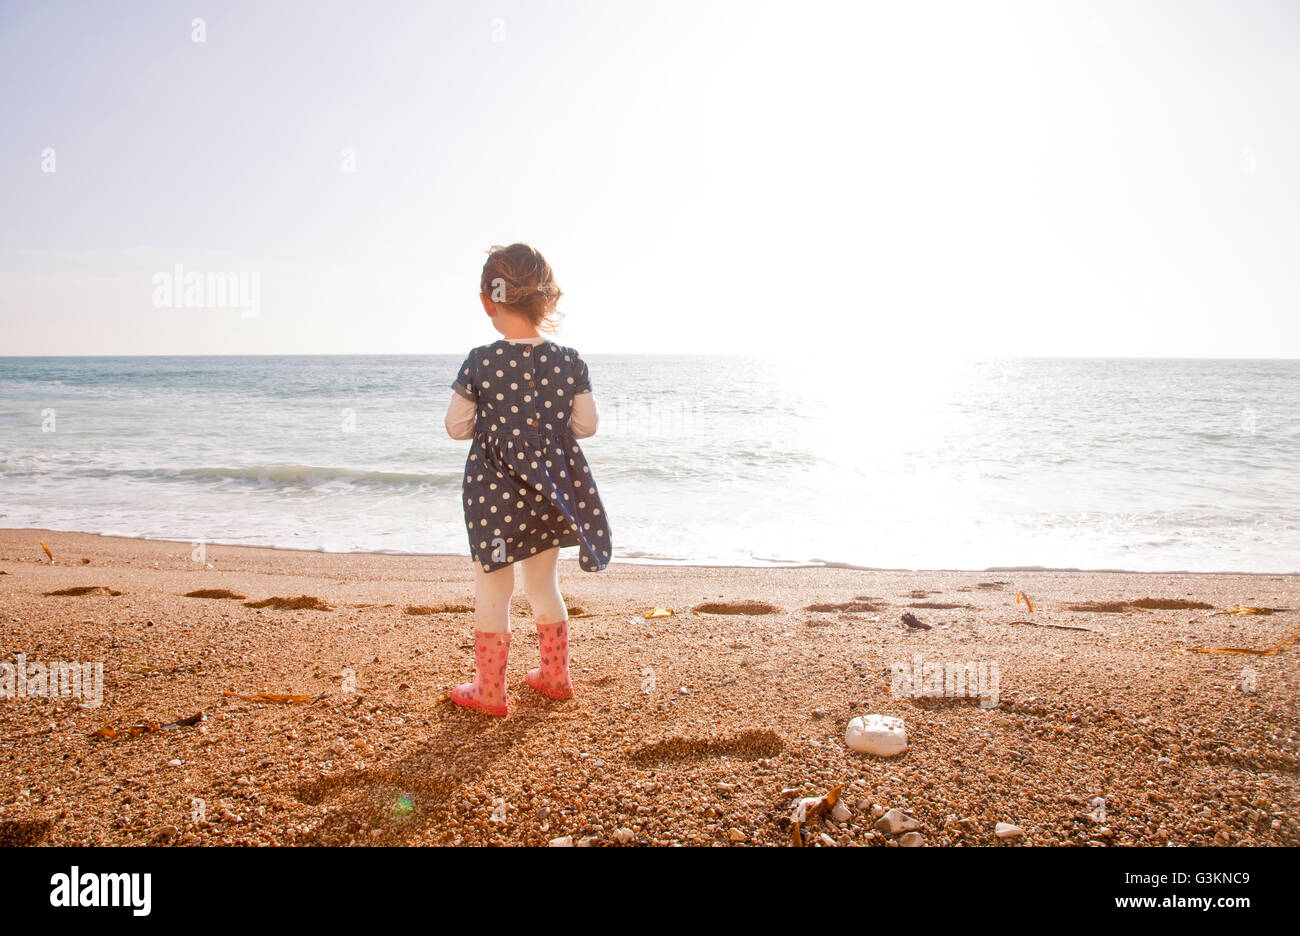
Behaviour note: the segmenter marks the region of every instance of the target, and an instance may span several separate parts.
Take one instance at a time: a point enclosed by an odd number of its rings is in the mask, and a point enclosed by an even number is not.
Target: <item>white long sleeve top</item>
[[[467,440],[473,437],[477,406],[474,401],[453,392],[444,420],[447,432],[452,439]],[[570,427],[576,439],[588,438],[596,433],[599,420],[594,398],[589,390],[574,397],[570,415]],[[541,336],[534,338],[505,339],[512,343],[525,344],[535,346],[552,339]]]

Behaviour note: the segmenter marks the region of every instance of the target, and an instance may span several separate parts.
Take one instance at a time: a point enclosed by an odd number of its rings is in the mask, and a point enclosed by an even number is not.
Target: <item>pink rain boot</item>
[[[541,667],[527,672],[526,677],[527,684],[551,699],[560,700],[571,698],[573,694],[568,667],[568,620],[564,619],[556,623],[538,625],[539,646]]]
[[[511,636],[509,632],[500,633],[475,631],[476,673],[474,682],[457,685],[451,692],[451,701],[458,705],[475,709],[490,716],[503,716],[507,714],[505,678]]]

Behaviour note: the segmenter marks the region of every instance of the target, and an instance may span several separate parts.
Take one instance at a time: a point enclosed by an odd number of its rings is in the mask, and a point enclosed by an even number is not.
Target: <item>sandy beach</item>
[[[516,596],[508,717],[493,720],[451,705],[445,693],[473,673],[471,579],[467,558],[297,552],[209,545],[198,563],[192,545],[31,530],[0,530],[0,663],[102,662],[102,705],[49,697],[0,698],[0,837],[5,845],[522,844],[791,845],[794,802],[841,786],[839,822],[828,814],[803,825],[806,844],[898,846],[901,836],[876,829],[876,816],[895,808],[911,818],[926,845],[1300,845],[1300,669],[1298,576],[1039,571],[968,572],[612,566],[596,575],[563,561],[560,582],[570,606],[575,699],[552,703],[523,685],[538,652],[522,593]],[[996,704],[982,708],[979,698],[900,696],[891,666],[920,664],[997,664]],[[873,712],[904,718],[911,747],[895,759],[859,755],[844,744],[849,718]],[[1174,651],[1274,648],[1272,655]],[[1017,825],[1023,835],[998,838],[997,823]],[[1241,606],[1276,610],[1266,614],[1225,614]],[[908,611],[929,629],[903,626]]]

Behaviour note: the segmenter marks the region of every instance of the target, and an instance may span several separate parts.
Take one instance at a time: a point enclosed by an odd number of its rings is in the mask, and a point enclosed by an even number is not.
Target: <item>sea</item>
[[[582,442],[611,521],[616,561],[668,564],[765,566],[824,565],[895,569],[1058,568],[1286,573],[1300,571],[1300,360],[1123,359],[893,359],[850,344],[840,360],[722,356],[588,355],[600,423],[598,434]],[[0,357],[0,527],[43,528],[206,544],[242,544],[307,550],[469,555],[459,494],[469,443],[448,438],[442,422],[462,355],[359,356]]]

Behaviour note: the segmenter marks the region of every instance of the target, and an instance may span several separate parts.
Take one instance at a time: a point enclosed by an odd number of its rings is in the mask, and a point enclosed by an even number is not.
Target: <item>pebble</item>
[[[847,805],[842,801],[838,801],[832,810],[831,816],[837,823],[844,824],[851,818],[851,811]]]
[[[898,842],[899,846],[904,847],[924,847],[925,843],[922,835],[917,832],[908,832],[901,837]]]
[[[995,827],[995,833],[997,837],[1005,839],[1019,838],[1024,836],[1024,830],[1014,824],[1003,822],[998,822]]]
[[[577,847],[595,847],[599,841],[599,837],[594,835],[584,837],[577,842]]]
[[[613,839],[620,844],[627,844],[633,841],[635,837],[635,833],[631,828],[622,827],[615,830],[613,834]]]
[[[896,835],[917,830],[922,827],[920,822],[897,809],[890,809],[875,822],[874,828],[889,835]]]
[[[551,840],[549,843],[549,847],[574,847],[573,836],[564,836]]]
[[[736,828],[731,828],[728,833],[728,838],[734,842],[743,842],[747,840],[747,837],[744,832]]]
[[[907,750],[908,742],[903,719],[877,714],[869,714],[850,719],[845,734],[845,742],[852,749],[861,753],[879,756],[895,756]]]
[[[832,837],[825,833],[820,833],[819,838],[822,845],[828,847],[836,847],[837,843]]]
[[[168,765],[172,767],[181,767],[183,762],[179,759],[173,759],[168,761]]]

